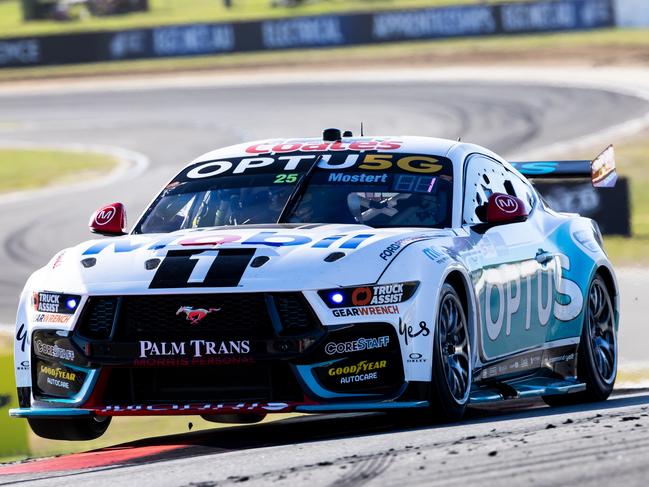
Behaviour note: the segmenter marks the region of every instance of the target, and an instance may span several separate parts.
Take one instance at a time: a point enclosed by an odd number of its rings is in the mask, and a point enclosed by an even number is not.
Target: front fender
[[[450,282],[457,287],[462,286],[457,291],[466,299],[467,307],[466,311],[470,337],[472,364],[476,363],[476,352],[475,340],[477,333],[476,299],[469,271],[461,261],[453,257],[441,246],[427,241],[412,244],[402,251],[389,265],[383,274],[379,284],[416,280],[420,282],[416,299],[400,318],[398,330],[406,379],[412,381],[430,381],[431,377],[433,354],[433,340],[437,319],[438,309],[443,283]]]

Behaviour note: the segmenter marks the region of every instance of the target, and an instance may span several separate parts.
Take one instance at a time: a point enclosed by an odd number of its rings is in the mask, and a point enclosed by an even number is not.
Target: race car
[[[550,405],[603,400],[610,395],[616,378],[619,293],[614,270],[603,248],[601,234],[595,221],[550,209],[527,178],[590,177],[596,187],[611,187],[617,178],[612,146],[592,161],[537,161],[512,164],[479,145],[427,137],[354,137],[350,132],[327,128],[321,138],[261,140],[212,151],[191,162],[166,185],[127,234],[124,206],[116,203],[98,209],[89,220],[92,232],[111,237],[88,241],[60,252],[29,278],[21,295],[16,321],[15,372],[20,407],[9,414],[28,420],[33,432],[48,439],[85,440],[102,436],[114,416],[199,415],[210,421],[253,423],[271,413],[398,412],[439,421],[460,420],[467,406],[540,396]]]

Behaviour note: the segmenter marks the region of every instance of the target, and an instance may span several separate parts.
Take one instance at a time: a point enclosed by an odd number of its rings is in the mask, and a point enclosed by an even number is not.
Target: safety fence
[[[615,0],[545,0],[525,3],[483,4],[420,9],[328,15],[244,22],[189,24],[127,30],[0,39],[0,67],[38,66],[153,58],[205,55],[303,48],[339,47],[367,44],[416,40],[596,29],[615,25]]]

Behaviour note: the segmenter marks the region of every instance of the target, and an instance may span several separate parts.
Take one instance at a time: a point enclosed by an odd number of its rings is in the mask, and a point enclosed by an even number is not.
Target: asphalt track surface
[[[645,114],[649,104],[632,96],[598,90],[478,82],[345,83],[343,74],[339,83],[150,89],[54,94],[0,95],[0,140],[47,143],[78,142],[118,146],[145,153],[152,163],[143,174],[106,187],[28,201],[3,203],[0,207],[0,323],[11,323],[24,280],[34,269],[46,263],[57,250],[91,237],[86,227],[90,213],[101,204],[124,201],[133,220],[170,176],[195,156],[213,148],[250,139],[287,136],[318,136],[325,126],[356,130],[362,119],[368,134],[457,136],[487,146],[504,155],[523,152],[589,134]],[[0,484],[16,482],[36,485],[89,484],[98,485],[225,485],[250,481],[255,484],[359,485],[500,483],[505,479],[512,484],[604,484],[614,479],[627,485],[643,485],[649,469],[648,394],[642,391],[616,397],[604,404],[558,409],[517,403],[511,412],[473,411],[466,423],[445,426],[405,425],[379,415],[361,415],[305,418],[149,440],[99,453],[38,464],[21,471],[0,469]],[[631,360],[642,357],[643,347],[638,345]]]

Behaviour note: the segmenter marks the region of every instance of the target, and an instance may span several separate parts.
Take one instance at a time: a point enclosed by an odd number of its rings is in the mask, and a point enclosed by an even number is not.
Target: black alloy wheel
[[[433,362],[429,402],[433,419],[444,421],[452,421],[459,420],[463,415],[469,400],[472,379],[471,354],[470,338],[466,313],[456,289],[447,283],[443,285],[439,300],[439,306],[433,344]]]
[[[577,366],[577,378],[586,385],[586,390],[582,392],[564,395],[543,396],[544,401],[551,406],[560,406],[585,402],[605,401],[609,396],[613,389],[617,373],[617,354],[616,317],[615,308],[606,284],[600,274],[596,274],[589,287],[578,353]]]

